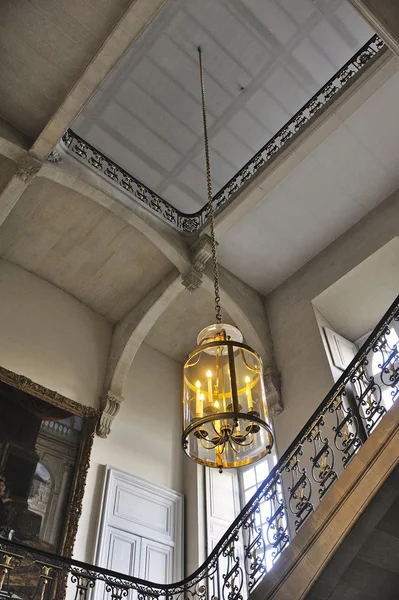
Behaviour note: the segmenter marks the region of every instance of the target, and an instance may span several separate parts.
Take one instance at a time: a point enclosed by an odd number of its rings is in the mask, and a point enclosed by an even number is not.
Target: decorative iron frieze
[[[350,84],[353,79],[387,49],[386,44],[375,34],[283,127],[249,161],[213,198],[213,202],[215,213],[219,212],[228,205],[244,186],[273,160],[302,132],[304,128],[314,121],[321,111],[325,110],[336,97]],[[208,218],[207,205],[192,215],[181,212],[132,175],[128,173],[70,129],[62,136],[62,143],[65,150],[80,160],[107,180],[121,189],[131,198],[144,206],[174,228],[186,234],[196,233],[206,225]]]
[[[62,137],[63,148],[111,183],[119,188],[128,196],[144,206],[174,228],[185,233],[193,233],[199,230],[202,223],[198,214],[194,215],[184,214],[158,195],[136,178],[117,165],[110,159],[69,129]]]

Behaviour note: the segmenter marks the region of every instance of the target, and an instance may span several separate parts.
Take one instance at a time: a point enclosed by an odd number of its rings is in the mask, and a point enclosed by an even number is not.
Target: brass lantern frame
[[[270,454],[274,444],[274,436],[270,425],[258,415],[257,411],[241,412],[238,398],[240,389],[238,391],[234,353],[237,349],[241,351],[244,363],[249,370],[253,370],[246,362],[243,351],[251,353],[259,363],[260,369],[256,371],[260,380],[262,373],[263,362],[259,354],[246,344],[228,338],[224,330],[218,333],[219,340],[200,344],[188,355],[184,364],[183,375],[183,389],[186,385],[190,388],[194,388],[186,376],[186,368],[197,364],[190,365],[190,360],[213,348],[227,347],[229,374],[231,385],[231,392],[226,397],[231,397],[232,411],[220,412],[214,412],[208,415],[192,419],[189,425],[184,429],[184,414],[183,419],[182,448],[188,457],[199,464],[211,467],[230,468],[241,466],[246,466]],[[189,440],[189,435],[200,429],[202,425],[216,421],[232,419],[236,424],[241,421],[245,421],[255,424],[266,432],[269,442],[264,446],[264,450],[257,455],[257,457],[238,460],[236,464],[221,467],[216,461],[199,458],[188,452]]]

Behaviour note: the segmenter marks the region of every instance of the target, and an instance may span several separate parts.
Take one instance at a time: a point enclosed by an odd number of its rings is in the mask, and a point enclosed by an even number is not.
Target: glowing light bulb
[[[246,392],[248,404],[248,412],[253,411],[252,392],[251,393],[250,383],[250,379],[247,375],[245,378],[246,388]]]
[[[201,393],[201,383],[198,379],[195,384],[197,389],[196,392],[196,417],[201,419],[202,415],[202,408],[201,395],[204,396]]]
[[[209,406],[212,406],[213,404],[212,385],[212,373],[209,369],[206,373],[207,378],[208,390],[208,398]]]
[[[214,407],[218,409],[219,407],[219,402],[216,400],[214,403]]]

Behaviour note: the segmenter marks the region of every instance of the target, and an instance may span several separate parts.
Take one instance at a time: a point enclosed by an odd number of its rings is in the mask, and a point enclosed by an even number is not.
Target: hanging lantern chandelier
[[[273,445],[273,436],[271,428],[267,421],[267,407],[263,379],[262,361],[259,355],[243,342],[243,336],[237,328],[223,323],[219,289],[219,278],[210,164],[202,57],[202,50],[198,47],[199,59],[202,105],[209,219],[214,279],[216,322],[202,330],[197,339],[197,347],[188,356],[183,369],[183,428],[182,443],[184,451],[192,460],[209,467],[217,467],[221,473],[223,469],[244,466],[255,462],[270,453]]]

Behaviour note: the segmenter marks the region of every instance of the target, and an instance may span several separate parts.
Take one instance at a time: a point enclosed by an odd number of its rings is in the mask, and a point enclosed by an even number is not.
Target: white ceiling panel
[[[167,3],[88,104],[73,125],[75,132],[182,211],[193,213],[205,204],[205,186],[199,188],[197,177],[203,173],[203,145],[197,46],[201,45],[204,52],[205,82],[215,194],[372,35],[371,31],[345,0],[317,1],[303,0],[174,0]]]
[[[268,293],[366,214],[399,186],[399,121],[396,116],[399,103],[399,73],[396,73],[386,84],[377,91],[308,156],[275,188],[268,194],[219,240],[219,256],[221,264],[262,293]]]

